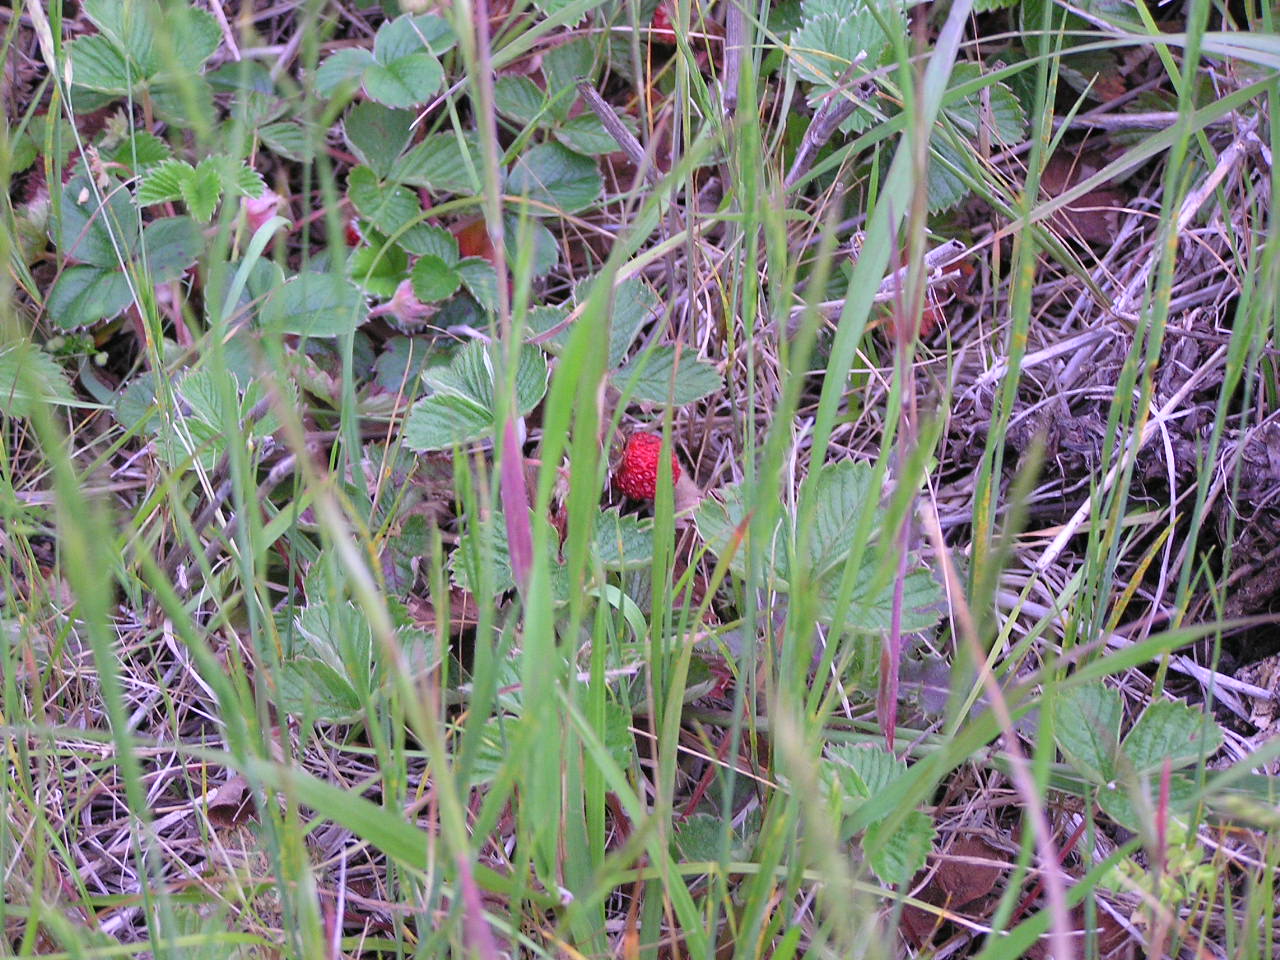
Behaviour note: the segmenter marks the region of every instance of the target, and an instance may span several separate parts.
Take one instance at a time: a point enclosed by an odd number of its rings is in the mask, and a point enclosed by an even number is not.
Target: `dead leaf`
[[[929,877],[929,882],[915,894],[917,899],[954,912],[966,907],[973,909],[994,890],[1002,872],[1008,867],[1007,856],[979,836],[958,837],[939,858],[939,864]],[[946,921],[935,913],[920,907],[906,906],[901,916],[900,931],[906,942],[915,949],[920,949],[933,942]],[[927,874],[922,871],[916,882]],[[985,909],[979,914],[985,917]]]
[[[211,824],[222,829],[229,829],[240,826],[255,815],[256,810],[251,790],[245,778],[240,775],[235,775],[207,796],[206,814]]]
[[[941,858],[931,884],[943,894],[943,902],[952,907],[967,905],[988,895],[994,888],[1007,862],[1005,855],[978,836],[959,837]]]
[[[1096,912],[1097,955],[1106,960],[1129,960],[1138,956],[1138,944],[1130,933],[1107,910],[1099,908]],[[1086,934],[1083,907],[1077,907],[1071,911],[1071,924],[1075,935],[1074,940],[1083,944]],[[1047,935],[1033,944],[1024,955],[1032,960],[1047,960],[1051,957]]]
[[[909,904],[902,909],[899,929],[905,941],[914,949],[918,950],[933,942],[945,921],[939,914]]]
[[[1053,230],[1066,238],[1090,244],[1108,245],[1113,242],[1119,229],[1120,209],[1124,207],[1126,197],[1120,190],[1110,187],[1100,187],[1085,193],[1053,214],[1047,221]],[[1041,176],[1041,188],[1046,197],[1053,199],[1066,192],[1101,169],[1101,163],[1094,164],[1088,154],[1073,156],[1059,152],[1051,158]]]
[[[448,622],[450,635],[455,636],[465,630],[476,626],[479,618],[479,609],[474,597],[471,593],[461,588],[454,586],[449,589],[449,601]],[[437,625],[435,608],[431,602],[423,598],[412,596],[406,599],[406,608],[415,626],[433,633]]]

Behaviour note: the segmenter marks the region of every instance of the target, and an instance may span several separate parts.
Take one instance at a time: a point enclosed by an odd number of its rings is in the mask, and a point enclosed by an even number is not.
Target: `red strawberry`
[[[671,13],[668,8],[666,0],[660,0],[652,18],[650,38],[653,42],[668,45],[675,45],[676,39]]]
[[[629,438],[613,477],[615,486],[630,498],[650,501],[655,496],[658,482],[658,469],[662,440],[661,436],[645,433],[636,433]],[[673,485],[680,477],[681,473],[678,461],[673,451],[671,455],[671,478]]]

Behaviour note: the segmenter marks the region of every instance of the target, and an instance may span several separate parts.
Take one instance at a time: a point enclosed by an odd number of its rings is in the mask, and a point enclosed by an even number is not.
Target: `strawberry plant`
[[[817,473],[813,494],[816,506],[812,522],[808,556],[803,559],[814,590],[819,618],[826,623],[838,622],[850,628],[865,630],[889,630],[894,602],[894,584],[877,569],[877,562],[869,552],[854,575],[853,590],[845,608],[838,605],[846,565],[854,548],[855,520],[869,506],[879,517],[878,494],[871,489],[872,469],[866,464],[847,461],[824,465]],[[741,530],[746,529],[750,512],[747,488],[733,484],[704,500],[696,512],[697,529],[712,551],[728,561],[729,569],[742,579],[750,576],[747,550],[737,545]],[[748,585],[787,594],[801,562],[794,554],[798,531],[794,516],[784,515],[760,544],[767,561],[763,581]],[[914,562],[909,565],[902,592],[901,629],[912,632],[926,629],[938,621],[942,594],[937,583],[925,568]]]
[[[907,774],[906,764],[889,752],[874,746],[831,745],[827,747],[822,768],[822,782],[828,804],[834,808],[842,840],[861,833],[861,845],[870,867],[884,883],[894,885],[906,884],[924,865],[936,834],[932,820],[923,812],[913,809],[895,827],[888,812],[869,818],[859,816],[869,801],[893,789]]]
[[[12,762],[0,765],[0,955],[351,956],[1038,957],[1273,953],[1276,762],[1272,611],[1280,605],[1276,324],[1274,23],[1257,5],[982,0],[910,5],[891,0],[490,0],[329,0],[260,4],[197,0],[19,2],[4,8],[0,337],[0,729]]]
[[[857,134],[894,111],[892,104],[897,101],[895,52],[884,29],[902,30],[901,14],[860,0],[851,5],[830,0],[802,0],[799,23],[791,34],[791,63],[795,76],[807,85],[809,103],[819,115],[843,117],[835,127],[848,134]],[[950,79],[951,90],[944,102],[943,118],[935,128],[930,145],[933,156],[928,170],[927,191],[929,211],[936,213],[955,207],[970,194],[971,184],[981,180],[965,144],[982,141],[998,148],[1020,141],[1026,126],[1025,111],[1010,88],[999,81],[987,79],[978,64],[961,62],[956,64]]]
[[[77,38],[66,45],[75,102],[79,109],[96,109],[120,98],[138,98],[160,117],[175,123],[207,124],[212,114],[212,90],[207,80],[198,72],[218,47],[223,35],[214,17],[207,11],[183,4],[162,4],[156,0],[126,3],[109,0],[85,0],[83,11],[99,32]]]
[[[1097,803],[1107,815],[1130,830],[1151,829],[1154,813],[1160,805],[1160,780],[1166,764],[1172,772],[1168,784],[1168,806],[1159,815],[1186,818],[1194,813],[1198,798],[1196,780],[1179,771],[1212,755],[1223,742],[1222,730],[1208,716],[1184,703],[1158,700],[1146,708],[1123,740],[1120,736],[1123,711],[1119,693],[1098,683],[1071,688],[1058,699],[1055,712],[1055,742],[1074,768],[1098,788]]]
[[[242,162],[231,162],[227,158],[214,156],[203,160],[196,166],[178,159],[166,159],[156,164],[146,171],[135,195],[136,202],[141,206],[150,206],[175,201],[183,202],[192,218],[198,222],[207,223],[211,218],[222,196],[258,198],[265,188],[260,175]]]
[[[494,398],[495,394],[494,365],[490,349],[480,341],[473,341],[456,350],[446,361],[442,359],[422,371],[422,379],[429,393],[415,404],[405,424],[404,441],[412,449],[422,451],[450,449],[491,435],[495,427]],[[516,372],[515,415],[522,416],[532,411],[545,393],[547,378],[546,356],[535,347],[527,346],[521,350]]]
[[[135,300],[135,291],[175,279],[194,263],[204,245],[197,225],[188,217],[166,217],[151,221],[140,228],[135,206],[125,185],[108,174],[95,181],[83,167],[61,190],[61,201],[50,225],[51,238],[67,262],[49,292],[45,307],[52,321],[63,329],[75,329],[115,317]]]
[[[370,99],[389,107],[409,108],[425,103],[439,88],[443,78],[443,70],[437,58],[452,48],[455,42],[453,31],[443,19],[431,14],[416,16],[406,14],[383,24],[376,33],[371,51],[360,47],[341,50],[327,58],[318,68],[315,78],[316,89],[323,95],[332,95],[345,87],[358,85]]]
[[[609,379],[627,401],[657,405],[667,404],[668,398],[679,407],[696,401],[720,388],[720,376],[710,364],[695,358],[682,359],[673,345],[655,345],[626,360],[645,323],[652,321],[660,305],[650,287],[642,281],[626,281],[616,289],[609,348]],[[426,395],[416,403],[405,424],[405,444],[418,451],[441,450],[491,436],[494,425],[494,361],[483,344],[472,342],[423,372]],[[540,347],[529,344],[521,350],[516,373],[516,415],[529,414],[541,399],[546,387],[548,360]],[[454,259],[446,248],[443,257],[424,256],[415,266],[411,280],[414,295],[428,300],[433,286],[452,260],[470,291],[479,271],[465,273],[467,263],[481,258]],[[556,351],[567,336],[569,307],[539,307],[529,319],[536,339]],[[476,299],[484,306],[489,305],[492,292],[481,289]],[[419,268],[426,259],[430,273]]]

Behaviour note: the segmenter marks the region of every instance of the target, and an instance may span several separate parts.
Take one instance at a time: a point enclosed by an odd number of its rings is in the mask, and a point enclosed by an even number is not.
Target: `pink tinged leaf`
[[[439,310],[439,305],[423,303],[415,295],[410,280],[404,280],[398,286],[391,299],[380,305],[373,307],[369,312],[369,317],[390,315],[403,325],[410,326],[421,323],[431,318]]]
[[[504,428],[500,484],[501,497],[508,541],[512,573],[517,586],[523,591],[527,585],[533,558],[532,538],[524,464],[514,418],[507,421]]]
[[[468,861],[463,855],[457,858],[458,870],[458,885],[461,896],[463,909],[463,936],[472,956],[487,960],[498,960],[500,954],[490,926],[484,916],[484,907]]]
[[[283,203],[283,198],[268,188],[264,188],[262,194],[256,198],[246,196],[241,201],[241,205],[245,212],[249,233],[255,233],[265,223],[278,213]]]

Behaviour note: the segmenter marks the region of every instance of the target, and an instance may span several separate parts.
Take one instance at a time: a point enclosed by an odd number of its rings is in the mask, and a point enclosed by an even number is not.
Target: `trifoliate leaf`
[[[314,84],[317,92],[324,96],[331,95],[342,83],[361,80],[366,70],[375,63],[372,53],[362,48],[348,48],[337,51],[317,67],[314,77]]]
[[[422,52],[409,55],[387,63],[375,63],[366,70],[364,77],[365,90],[372,99],[391,107],[411,107],[425,103],[439,89],[443,76],[443,70],[438,61],[428,53]]]
[[[946,114],[962,133],[976,140],[980,130],[985,130],[994,145],[1011,145],[1022,141],[1025,130],[1025,114],[1014,93],[1004,83],[992,82],[981,90],[970,94],[945,109]],[[953,69],[949,85],[954,88],[977,79],[982,75],[982,69],[977,63],[957,63]]]
[[[204,247],[203,237],[199,227],[185,215],[158,219],[148,224],[144,229],[139,260],[144,262],[153,283],[163,283],[177,278],[195,261]]]
[[[573,104],[577,100],[576,85],[579,78],[584,77],[593,82],[596,77],[597,52],[599,44],[589,37],[580,37],[547,50],[542,56],[542,70],[552,111],[558,121],[565,121]]]
[[[424,50],[438,56],[452,48],[457,41],[452,28],[442,17],[433,14],[413,15],[406,14],[385,23],[380,27],[375,37],[374,54],[379,61],[386,62]]]
[[[191,165],[182,160],[171,159],[161,163],[143,177],[137,191],[137,200],[140,205],[151,205],[182,199],[183,188],[193,171]]]
[[[623,570],[644,568],[652,563],[654,544],[652,521],[643,522],[633,515],[623,516],[615,509],[602,512],[597,519],[594,542],[597,556],[602,566],[608,570]]]
[[[608,364],[611,370],[621,365],[644,325],[657,317],[662,305],[652,286],[640,277],[632,277],[617,284],[611,291],[612,303],[609,313],[610,320]],[[601,281],[598,276],[581,282],[575,290],[575,301],[580,304],[585,303],[594,290],[594,284]],[[566,330],[559,339],[567,339],[570,331]]]
[[[244,163],[233,165],[229,181],[224,183],[224,187],[228,195],[238,195],[253,198],[260,198],[265,190],[265,183],[258,172]]]
[[[314,158],[316,144],[305,126],[294,122],[282,121],[259,127],[257,132],[263,143],[273,152],[282,157],[299,162],[307,162]]]
[[[423,371],[422,380],[433,393],[414,405],[405,425],[404,442],[409,448],[420,451],[445,449],[490,435],[494,428],[494,384],[493,363],[486,345],[474,340],[455,352],[446,363],[434,364]],[[523,416],[532,410],[545,394],[547,378],[546,356],[535,346],[524,346],[519,356],[515,378],[516,415]]]
[[[207,125],[215,114],[212,89],[202,75],[184,77],[182,82],[155,82],[150,88],[151,99],[156,115],[172,125],[188,127],[198,124]]]
[[[1106,815],[1125,828],[1135,832],[1151,831],[1162,804],[1159,776],[1148,776],[1135,781],[1131,778],[1117,782],[1115,786],[1097,791],[1098,805]],[[1165,812],[1171,821],[1191,819],[1202,797],[1202,791],[1195,781],[1182,774],[1174,774],[1170,777],[1168,806]]]
[[[932,153],[929,164],[926,186],[928,208],[931,213],[938,213],[956,206],[968,197],[970,192],[968,184],[957,171],[965,169],[965,160],[942,133],[933,138],[931,145]]]
[[[142,130],[124,138],[112,149],[104,152],[104,158],[113,163],[121,164],[136,172],[142,172],[169,159],[172,155],[172,150],[168,144],[153,134]]]
[[[506,523],[502,514],[495,511],[488,519],[478,520],[468,517],[458,548],[450,557],[449,566],[454,582],[470,592],[479,594],[488,587],[482,595],[493,596],[509,591],[516,586],[511,565]],[[555,545],[558,541],[547,519],[530,511],[529,516],[532,529],[542,528],[547,551],[541,559],[549,570],[552,598],[557,605],[568,601],[567,580],[564,569],[555,556]]]
[[[454,268],[469,292],[484,309],[495,313],[498,308],[498,279],[493,264],[487,259],[480,257],[467,257],[458,261]]]
[[[194,168],[189,167],[181,186],[182,199],[192,217],[197,221],[206,222],[210,220],[215,209],[222,191],[221,173],[216,162],[210,157]]]
[[[500,114],[522,125],[528,125],[543,114],[546,103],[546,97],[542,90],[528,77],[520,75],[504,75],[496,79],[494,91],[495,106]]]
[[[423,256],[430,255],[438,257],[451,267],[458,262],[458,241],[451,232],[442,228],[422,223],[417,223],[400,236],[399,244],[410,253]]]
[[[1221,746],[1223,738],[1222,730],[1201,711],[1181,702],[1157,700],[1147,707],[1124,740],[1122,751],[1135,772],[1141,774],[1158,772],[1167,761],[1175,769],[1202,760]]]
[[[491,432],[493,427],[493,412],[468,398],[444,394],[422,398],[414,405],[405,423],[403,437],[406,446],[416,451],[446,450],[481,439]]]
[[[185,204],[192,217],[201,222],[208,222],[224,192],[233,195],[260,196],[264,187],[261,176],[242,162],[219,156],[212,156],[204,159],[195,167],[185,161],[170,159],[158,164],[143,177],[137,192],[138,203],[145,206],[180,200]]]
[[[67,45],[67,51],[71,64],[72,80],[75,85],[115,96],[127,95],[135,83],[142,79],[130,66],[120,49],[106,36],[99,34],[76,38]]]
[[[846,561],[852,549],[851,533],[855,530],[860,512],[869,508],[880,514],[877,495],[858,473],[871,473],[869,464],[848,463],[823,465],[811,484],[817,540],[810,536],[811,554],[809,561],[819,620],[861,630],[884,630],[890,627],[895,602],[893,578],[880,575],[880,549],[866,548],[852,582],[851,595],[845,607],[837,606]],[[695,515],[696,526],[710,549],[720,557],[730,557],[730,570],[745,577],[748,545],[740,540],[749,534],[749,508],[740,484],[722,488],[718,497],[704,498]],[[941,613],[942,594],[930,573],[912,563],[903,584],[901,629],[910,632],[922,630],[936,622]],[[791,558],[797,539],[794,517],[785,515],[758,546],[764,557],[768,581],[759,585],[786,592],[791,588]],[[843,522],[850,536],[827,536],[821,531]],[[866,489],[867,502],[851,502],[845,492]],[[872,531],[880,527],[878,516],[871,524]]]
[[[832,786],[840,790],[844,797],[860,800],[866,800],[884,791],[907,772],[906,763],[879,746],[865,745],[835,744],[827,747],[824,769],[832,775]]]
[[[383,249],[382,245],[360,247],[353,251],[349,262],[349,275],[371,295],[379,297],[391,297],[402,280],[406,278],[408,269],[408,256],[399,246],[392,244]]]
[[[528,252],[530,260],[530,272],[533,277],[542,277],[555,268],[559,261],[559,245],[555,237],[541,221],[529,218],[522,220],[513,214],[508,214],[504,219],[504,241],[507,265],[513,271],[518,267],[522,253]]]
[[[617,153],[621,148],[616,139],[607,131],[599,118],[594,113],[583,113],[566,120],[554,130],[555,137],[572,150],[585,155],[599,155]],[[628,118],[621,118],[623,125],[634,133],[635,123]]]
[[[813,575],[820,576],[842,564],[853,548],[857,521],[862,510],[878,503],[879,495],[873,488],[874,474],[866,465],[847,460],[821,467],[814,478],[811,491],[816,503],[809,531],[809,545]]]
[[[62,256],[108,269],[118,269],[122,258],[126,260],[131,257],[138,240],[138,216],[127,191],[115,179],[108,179],[104,189],[99,189],[82,173],[72,177],[63,188],[58,216],[51,221],[51,237]]]
[[[424,30],[431,32],[444,22],[437,17],[413,17],[405,15],[383,24],[375,36],[373,55],[374,62],[364,70],[364,88],[371,98],[389,107],[411,107],[424,103],[438,90],[443,79],[443,70],[431,50]]]
[[[792,63],[798,77],[815,85],[809,101],[816,102],[821,96],[847,86],[878,66],[888,47],[884,33],[875,17],[860,0],[856,0],[845,9],[838,11],[809,12],[814,4],[805,4],[805,16],[800,28],[793,36],[791,46]]]

